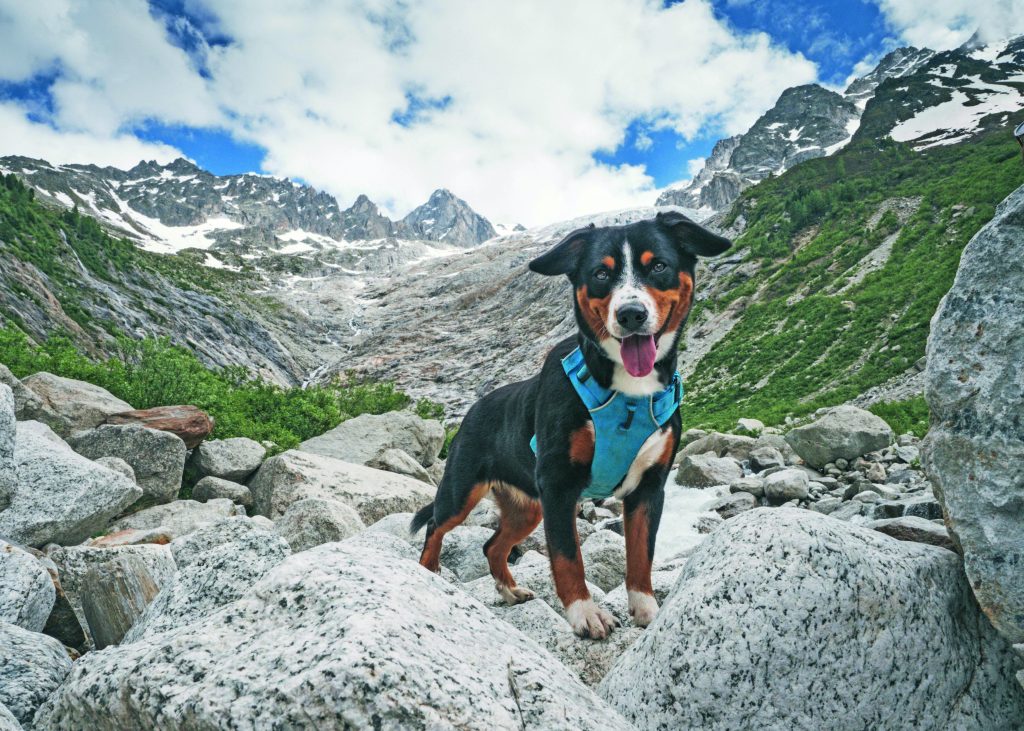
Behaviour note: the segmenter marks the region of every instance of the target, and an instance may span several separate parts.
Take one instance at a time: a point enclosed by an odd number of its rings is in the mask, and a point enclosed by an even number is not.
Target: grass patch
[[[42,371],[93,383],[140,409],[166,405],[191,404],[203,409],[216,420],[214,438],[244,437],[275,443],[280,450],[292,448],[304,440],[324,433],[347,419],[362,414],[379,414],[413,407],[421,417],[441,419],[444,407],[425,399],[415,402],[391,383],[365,383],[350,375],[333,383],[305,388],[293,387],[286,388],[252,377],[242,366],[214,370],[202,364],[194,354],[163,339],[118,339],[119,355],[105,360],[92,360],[81,354],[69,339],[56,335],[41,345],[33,345],[17,327],[0,328],[0,363],[5,363],[18,378]]]
[[[928,430],[930,413],[923,395],[907,400],[879,403],[869,407],[868,410],[886,421],[897,435],[911,433],[918,437],[924,437]]]

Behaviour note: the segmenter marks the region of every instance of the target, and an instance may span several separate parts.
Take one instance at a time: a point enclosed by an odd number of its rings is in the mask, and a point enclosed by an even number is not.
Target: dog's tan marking
[[[495,581],[496,590],[508,604],[516,604],[533,598],[533,592],[526,588],[518,587],[509,569],[507,561],[512,548],[524,540],[539,524],[543,515],[541,504],[518,489],[508,485],[496,485],[492,493],[500,509],[501,519],[499,527],[484,548],[491,574]]]
[[[570,436],[569,458],[572,463],[580,465],[589,465],[592,463],[595,449],[595,436],[593,423],[588,421],[585,425],[580,427],[572,432]]]
[[[491,483],[482,482],[475,485],[470,492],[466,502],[460,512],[435,528],[430,533],[425,542],[419,562],[424,567],[436,573],[439,571],[439,558],[443,540],[445,534],[462,523],[477,504],[491,488]]]
[[[591,298],[588,293],[587,285],[583,286],[576,290],[576,298],[584,320],[591,329],[599,341],[608,336],[607,326],[606,326],[611,295],[601,298]]]
[[[640,259],[641,263],[645,266],[648,266],[654,258],[654,253],[648,250],[646,250],[641,254]]]
[[[626,542],[627,561],[626,566],[626,586],[628,591],[654,595],[651,583],[651,558],[649,550],[649,517],[646,505],[641,505],[631,511],[626,511],[624,515],[624,530]]]
[[[616,262],[613,256],[605,256],[602,260],[602,264],[609,269],[614,270],[616,266]]]

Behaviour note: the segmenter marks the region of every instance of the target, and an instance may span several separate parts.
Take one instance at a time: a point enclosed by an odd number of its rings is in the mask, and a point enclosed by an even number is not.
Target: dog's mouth
[[[651,373],[656,362],[658,341],[671,319],[671,308],[662,328],[656,334],[633,334],[619,339],[621,360],[627,372],[634,377],[644,377]]]

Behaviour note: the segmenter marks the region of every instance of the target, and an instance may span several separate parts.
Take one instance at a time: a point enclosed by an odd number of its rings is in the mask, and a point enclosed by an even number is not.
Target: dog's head
[[[599,345],[613,362],[620,363],[631,376],[648,376],[657,361],[674,352],[681,328],[690,310],[693,300],[696,257],[720,255],[732,245],[730,241],[709,231],[678,212],[664,212],[651,219],[623,226],[589,227],[573,231],[548,252],[530,262],[530,270],[545,275],[567,275],[575,288],[575,313],[581,331]]]

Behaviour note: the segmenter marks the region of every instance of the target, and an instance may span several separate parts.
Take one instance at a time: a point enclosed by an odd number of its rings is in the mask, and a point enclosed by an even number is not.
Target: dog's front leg
[[[667,476],[667,467],[656,465],[645,472],[637,489],[624,498],[624,529],[627,555],[626,578],[629,612],[637,626],[646,627],[653,621],[658,609],[651,582],[651,569],[655,547],[655,541],[664,502],[664,483]]]
[[[614,616],[594,602],[586,585],[584,569],[576,526],[576,501],[580,490],[572,491],[561,486],[545,491],[543,503],[545,533],[556,591],[565,609],[567,619],[577,635],[594,639],[604,639],[618,623]]]

